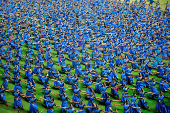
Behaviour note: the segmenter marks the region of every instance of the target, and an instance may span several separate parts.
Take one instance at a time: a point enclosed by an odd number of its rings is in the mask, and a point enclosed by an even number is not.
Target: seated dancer
[[[147,109],[150,111],[151,109],[149,107],[147,101],[146,103],[145,93],[149,93],[150,92],[145,92],[143,88],[142,88],[139,93],[140,93],[140,97],[143,97],[139,99],[138,104],[140,107]]]
[[[36,101],[40,101],[41,103],[41,100],[37,99],[35,94],[32,95],[34,96],[30,99],[30,103],[29,112],[32,113],[38,113],[39,112],[38,109]]]
[[[4,103],[7,107],[8,105],[4,91],[8,91],[9,90],[5,90],[3,85],[1,85],[0,92],[0,102]]]
[[[169,109],[169,106],[166,106],[163,100],[165,98],[170,98],[170,97],[164,96],[162,91],[161,91],[158,97],[156,105],[156,110],[161,113],[168,113],[169,111],[168,107]]]
[[[16,92],[14,92],[14,109],[21,108],[23,110],[24,110],[23,107],[21,99],[21,96],[24,95],[20,93],[18,88],[17,90],[16,88]]]

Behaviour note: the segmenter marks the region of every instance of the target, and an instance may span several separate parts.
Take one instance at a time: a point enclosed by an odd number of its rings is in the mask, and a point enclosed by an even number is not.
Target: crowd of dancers
[[[60,107],[62,113],[66,112],[71,113],[76,112],[83,113],[87,112],[92,113],[98,113],[102,112],[109,113],[118,113],[118,110],[111,107],[114,105],[113,101],[121,101],[123,104],[116,104],[124,107],[124,113],[141,113],[144,108],[152,111],[146,100],[145,95],[149,94],[150,99],[158,99],[155,108],[158,112],[166,113],[170,112],[170,107],[162,100],[170,96],[164,96],[163,92],[169,93],[170,75],[170,21],[169,4],[167,1],[165,10],[161,10],[159,1],[155,2],[155,7],[151,4],[147,5],[144,0],[131,2],[128,0],[123,1],[117,0],[41,0],[25,0],[11,1],[0,1],[0,17],[1,21],[0,28],[0,65],[3,70],[2,78],[3,82],[0,88],[0,101],[8,106],[7,100],[5,95],[5,91],[10,92],[14,92],[14,109],[24,109],[21,98],[26,98],[30,104],[29,113],[38,113],[39,111],[36,102],[42,100],[47,108],[47,113],[54,113],[54,106]],[[36,99],[36,84],[43,83],[44,96]],[[54,97],[50,96],[53,90],[59,90],[58,94],[61,98],[62,105],[57,105],[54,101]],[[105,107],[105,109],[100,109],[100,105],[95,104],[94,100],[100,101]],[[22,84],[27,84],[27,90],[25,95],[22,90]],[[83,101],[82,95],[86,95],[86,99],[90,100],[86,106]],[[8,82],[14,83],[14,89],[8,88]],[[84,91],[78,87],[81,83],[88,90]],[[68,97],[66,90],[73,92],[72,98]],[[132,95],[128,95],[128,90],[137,91]],[[34,81],[34,76],[38,76],[38,83]],[[54,82],[53,86],[48,85],[50,82]],[[111,89],[111,94],[107,93],[108,89]],[[97,97],[96,93],[101,94],[101,97]],[[160,81],[156,81],[155,78],[160,78]],[[72,88],[66,88],[69,84]],[[117,98],[116,100],[111,99],[111,97]],[[60,65],[60,69],[55,67]],[[149,92],[144,91],[148,88]],[[121,94],[118,91],[123,90]],[[131,85],[133,88],[126,86]],[[26,79],[22,79],[23,75]],[[159,87],[155,86],[159,83]],[[95,88],[91,87],[95,84]],[[77,111],[75,108],[79,108]]]

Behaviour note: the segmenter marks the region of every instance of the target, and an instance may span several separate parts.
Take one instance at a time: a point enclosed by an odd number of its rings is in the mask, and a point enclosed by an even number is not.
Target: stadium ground
[[[9,106],[6,106],[2,104],[0,104],[0,113],[15,113],[19,110],[17,109],[13,109],[14,104],[14,99],[13,92],[5,92],[5,93]],[[54,89],[53,90],[54,82],[50,80],[50,85],[52,88],[52,92],[55,92],[51,94],[54,99],[55,99],[55,103],[58,105],[61,105],[61,100],[58,100],[59,96],[53,95],[59,93],[59,91]],[[150,113],[153,113],[157,111],[155,109],[156,105],[156,101],[158,100],[153,100],[149,99],[149,95],[147,93],[146,96],[148,104],[151,109]],[[44,102],[37,102],[38,108],[41,113],[43,113],[47,112],[47,109],[43,103]],[[21,113],[25,113],[29,111],[29,106],[30,104],[22,98],[23,105],[25,110],[21,110]],[[33,92],[36,94],[37,98],[45,96],[44,95],[44,91],[41,89],[37,89],[36,92]],[[119,113],[123,113],[123,106],[119,106],[115,105],[114,107],[113,105],[113,109],[117,108],[119,112]],[[38,82],[38,76],[34,76],[34,77],[36,83],[36,87],[42,87],[44,86],[39,83]],[[56,55],[56,51],[54,51],[52,50],[53,61],[56,62],[58,61],[58,58],[53,56]],[[79,84],[79,86],[82,90],[86,91],[86,89],[81,81]],[[88,100],[85,99],[85,95],[82,95],[81,98],[87,106]],[[23,91],[24,94],[26,94],[26,84],[22,83]],[[69,98],[72,98],[72,91],[66,90],[68,91],[66,91]],[[14,84],[10,82],[9,83],[9,88],[10,90],[14,89]],[[25,79],[24,78],[24,71],[21,71],[21,79],[25,81],[27,80]],[[159,79],[156,75],[152,76],[150,77],[156,79],[156,81],[160,81],[160,77]],[[60,108],[56,107],[55,108],[55,113],[59,113],[60,112]],[[166,104],[170,105],[169,99],[164,99],[164,100]],[[160,3],[162,4],[166,3],[166,0],[160,0]],[[22,50],[22,55],[26,56],[26,51],[24,50]],[[60,66],[56,65],[55,64],[55,68],[58,70],[60,70]],[[2,68],[0,68],[0,74],[3,74],[4,69]],[[134,92],[135,91],[129,90],[129,95],[132,95]],[[72,66],[72,62],[66,60],[66,64],[71,64]],[[101,110],[102,109],[106,109],[104,105],[100,105]],[[164,10],[165,9],[165,5],[161,5],[161,8]],[[145,113],[150,112],[148,111],[143,109],[141,110]],[[170,96],[168,92],[163,94],[166,96]],[[22,49],[26,49],[26,44],[23,45]],[[119,90],[119,95],[123,94],[122,93],[122,90]],[[13,76],[13,67],[11,71],[11,76]],[[2,84],[2,77],[0,77],[0,84]],[[123,102],[113,102],[116,104],[120,104]],[[134,75],[138,75],[138,72],[133,72]],[[110,95],[111,90],[110,89],[110,88],[107,90]],[[102,96],[100,94],[96,94],[97,98],[98,97]],[[26,60],[22,60],[21,63],[24,64]],[[100,104],[99,101],[95,101],[96,104]],[[82,69],[85,69],[85,67],[86,66],[82,65]],[[100,69],[98,68],[97,70],[99,74],[100,73]],[[71,88],[71,85],[67,85],[70,86],[67,88],[66,86],[66,89]],[[91,50],[92,49],[88,48],[88,51],[91,52]],[[156,85],[159,92],[160,91],[157,84]],[[149,91],[148,87],[147,89],[146,87],[145,91]],[[113,100],[117,100],[117,98],[112,98]],[[120,77],[120,73],[118,73],[119,79]],[[134,80],[135,84],[136,82],[136,77]],[[128,87],[132,87],[134,86],[128,85]],[[5,61],[6,60],[2,60],[4,64]],[[116,67],[119,69],[121,69],[121,67]],[[72,74],[74,74],[74,72],[72,69]],[[34,48],[34,53],[36,54],[35,50]],[[67,56],[65,53],[65,57],[67,58]],[[24,66],[21,66],[21,70],[23,67]],[[93,63],[95,61],[92,61],[92,65]],[[165,61],[166,63],[169,61]],[[83,79],[81,76],[81,80]],[[95,88],[94,84],[93,87],[94,88]],[[47,72],[48,71],[44,72],[47,73]],[[33,63],[32,66],[33,68]],[[151,70],[154,71],[156,70]],[[35,46],[34,47],[35,49]],[[45,51],[45,48],[44,49]],[[45,63],[46,65],[46,62]]]

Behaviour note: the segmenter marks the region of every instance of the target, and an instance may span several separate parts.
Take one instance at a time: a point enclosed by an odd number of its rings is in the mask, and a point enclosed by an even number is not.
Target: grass
[[[161,10],[165,11],[163,10],[165,10],[167,1],[170,1],[168,0],[159,0],[159,3],[160,1],[160,6]],[[155,2],[154,1],[153,6],[156,6],[156,3],[158,0],[154,0]],[[147,4],[151,4],[150,3],[149,1],[151,0],[145,0]],[[131,2],[134,2],[135,0],[131,0]],[[139,1],[141,0],[136,0],[138,1]]]
[[[13,92],[5,92],[6,98],[9,105],[8,107],[3,104],[0,104],[0,112],[3,113],[15,113],[20,109],[13,109],[14,103],[14,99]],[[151,109],[150,113],[153,113],[157,111],[155,109],[156,105],[156,99],[154,100],[149,99],[149,95],[147,94],[145,95],[149,106]],[[59,91],[52,88],[51,87],[52,92],[55,92],[51,94],[54,99],[55,99],[55,103],[58,105],[61,105],[61,100],[59,100],[60,97],[53,94],[58,94],[59,92]],[[44,113],[48,110],[47,109],[43,103],[44,102],[37,102],[38,108],[40,112]],[[22,98],[23,105],[25,110],[23,111],[22,109],[21,113],[25,113],[29,111],[29,105],[30,105],[26,100]],[[44,93],[44,90],[42,89],[36,89],[36,91],[34,93],[36,94],[37,98],[43,97]],[[119,112],[119,113],[123,113],[123,106],[119,106],[115,105],[114,107],[113,105],[113,109],[117,108]],[[44,86],[39,83],[38,82],[38,76],[34,76],[35,81],[36,83],[36,87],[42,87]],[[58,59],[59,58],[53,56],[56,55],[56,51],[54,51],[52,50],[53,61],[57,63]],[[84,86],[82,82],[79,82],[79,87],[84,91],[86,91],[86,87],[85,89]],[[81,95],[81,101],[82,99],[87,106],[88,100],[85,99],[85,95]],[[68,90],[66,91],[69,98],[72,98],[72,91]],[[14,85],[13,82],[9,82],[9,89],[14,89]],[[26,94],[26,84],[22,83],[23,91],[24,94]],[[61,112],[59,107],[54,107],[55,113]],[[21,79],[26,81],[26,79],[24,79],[24,72],[22,69],[21,78]],[[169,99],[164,99],[164,102],[169,105],[170,105],[169,101],[170,101]],[[155,74],[154,76],[150,78],[156,78],[156,81],[160,81],[160,77],[159,79]],[[60,70],[60,66],[56,65],[55,64],[55,69],[58,70]],[[50,86],[52,87],[54,86],[54,82],[50,80]],[[26,56],[26,51],[24,50],[22,50],[22,55]],[[70,64],[72,67],[72,62],[66,60],[66,64]],[[134,92],[135,91],[129,90],[129,95],[132,95]],[[160,0],[161,4],[166,3],[166,0]],[[27,49],[26,45],[25,43],[22,47],[22,49]],[[101,109],[105,109],[105,106],[103,105],[99,105]],[[0,73],[2,74],[4,70],[3,68],[0,68]],[[13,67],[10,72],[11,76],[13,76]],[[169,93],[167,92],[163,94],[166,96],[169,96]],[[0,85],[3,82],[1,76],[0,78]],[[106,90],[108,91],[109,95],[111,91],[111,89],[110,88]],[[20,63],[24,64],[26,60],[22,60]],[[133,72],[133,75],[138,75],[138,72]],[[119,94],[121,97],[122,91],[122,90],[119,90]],[[143,113],[148,112],[147,110],[142,109]],[[164,5],[161,5],[161,8],[165,10]],[[102,96],[100,94],[96,94],[97,98],[98,97]],[[100,101],[95,101],[96,104],[100,104]],[[85,65],[81,65],[83,70],[84,68],[85,70]],[[119,104],[123,102],[114,102],[115,104]],[[97,69],[98,73],[101,73],[99,68]],[[145,88],[145,91],[149,91],[149,88]],[[37,54],[36,50],[34,49],[35,56]],[[66,89],[71,88],[71,85],[67,85],[70,86],[67,88],[66,86]],[[134,86],[129,85],[127,86],[132,88]],[[159,91],[160,91],[158,85],[156,85],[158,90]],[[120,81],[120,73],[118,73],[119,79]],[[117,98],[116,98],[112,98],[110,99],[117,100]],[[65,54],[66,59],[69,56]],[[136,77],[134,80],[135,84],[136,82]],[[89,52],[91,52],[91,49],[88,49]],[[5,60],[2,60],[4,65]],[[72,69],[72,74],[74,74],[74,72]],[[122,68],[118,67],[116,68],[120,69]],[[44,71],[44,73],[47,73],[47,71]],[[21,66],[21,70],[23,67],[24,66]],[[80,77],[81,80],[84,78]],[[33,68],[33,63],[32,65],[32,70]],[[93,87],[94,88],[95,88],[94,84]],[[90,46],[88,45],[87,45],[88,47]],[[94,63],[94,61],[91,62]],[[62,77],[63,79],[65,78],[63,77]],[[44,50],[45,52],[45,47]],[[45,64],[46,66],[46,61]],[[154,69],[153,71],[155,71]],[[53,45],[52,46],[53,48]],[[35,49],[35,46],[34,47]]]

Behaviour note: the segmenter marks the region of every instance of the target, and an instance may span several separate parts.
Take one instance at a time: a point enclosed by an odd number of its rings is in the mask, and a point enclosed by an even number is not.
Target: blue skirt
[[[32,103],[34,104],[30,103],[30,106],[29,111],[32,113],[34,113],[38,111],[38,108],[36,103]]]
[[[54,113],[54,108],[52,109],[47,110],[47,113]]]
[[[1,94],[0,97],[0,101],[5,101],[6,99],[5,94]]]
[[[64,107],[68,107],[68,102],[66,101],[61,103],[63,104],[60,106]],[[61,108],[62,113],[63,112],[66,112],[68,110],[64,108]]]
[[[18,99],[14,99],[14,106],[15,108],[20,107],[22,107],[22,101]]]

